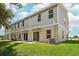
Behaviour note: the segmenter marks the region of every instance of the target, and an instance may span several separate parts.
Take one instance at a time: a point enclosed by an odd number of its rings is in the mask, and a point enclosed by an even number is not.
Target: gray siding
[[[67,11],[65,8],[62,4],[60,4],[58,5],[58,14],[57,15],[58,15],[58,21],[57,22],[60,25],[58,26],[58,38],[60,39],[58,41],[62,42],[61,41],[67,40],[67,35],[69,33],[69,29],[68,28],[69,28],[69,20],[68,19]],[[62,35],[64,35],[64,38],[62,38]],[[61,33],[64,32],[63,34]],[[64,21],[65,20],[65,21]],[[65,22],[65,23],[64,22]]]
[[[18,27],[18,23],[16,23],[16,29],[11,29],[7,31],[13,32],[17,32],[19,30],[26,29],[38,26],[43,26],[52,24],[57,22],[57,7],[56,6],[51,8],[52,10],[53,8],[53,13],[54,17],[50,19],[49,20],[48,14],[49,16],[49,12],[48,12],[50,9],[47,10],[34,16],[24,20],[24,26],[22,26],[22,22],[20,20],[19,25],[19,29]],[[38,15],[41,14],[41,21],[40,22],[36,21],[38,20]],[[13,27],[15,25],[14,23]]]

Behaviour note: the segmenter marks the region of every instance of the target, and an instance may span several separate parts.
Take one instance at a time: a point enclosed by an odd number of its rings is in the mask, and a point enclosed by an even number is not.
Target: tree
[[[13,14],[11,10],[7,9],[5,4],[4,3],[0,3],[0,26],[6,26],[7,27],[9,23],[9,21],[7,21],[13,17]]]
[[[22,8],[22,4],[18,3],[9,3],[17,7],[18,8]]]
[[[9,9],[6,8],[6,4],[2,3],[0,3],[0,28],[2,26],[6,26],[4,27],[8,28],[10,23],[9,20],[10,20],[14,17],[13,12]],[[14,4],[12,5],[19,7],[17,8],[22,8],[22,5],[18,3],[11,3],[9,4]]]
[[[77,34],[76,36],[75,34],[74,38],[78,38]]]

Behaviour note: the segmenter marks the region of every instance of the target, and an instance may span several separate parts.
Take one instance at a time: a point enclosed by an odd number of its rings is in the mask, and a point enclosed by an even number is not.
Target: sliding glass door
[[[33,32],[33,41],[39,41],[39,32]]]
[[[25,41],[28,40],[28,33],[24,33],[24,39]]]

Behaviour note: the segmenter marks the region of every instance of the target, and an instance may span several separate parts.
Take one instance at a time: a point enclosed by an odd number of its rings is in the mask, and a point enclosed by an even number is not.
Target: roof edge
[[[29,18],[36,15],[37,14],[43,12],[43,11],[48,9],[56,5],[61,4],[59,3],[53,3],[49,4],[48,6],[46,6],[43,8],[33,12],[34,13],[30,14],[27,16],[19,20],[12,24],[9,25],[12,25],[24,20],[25,19]]]

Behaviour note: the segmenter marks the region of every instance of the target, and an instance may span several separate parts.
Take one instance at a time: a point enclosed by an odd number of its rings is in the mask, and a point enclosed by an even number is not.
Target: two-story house
[[[19,21],[18,21],[15,23],[11,24],[12,28],[7,29],[5,30],[6,34],[6,38],[10,40],[16,40],[20,41],[18,40],[31,41],[43,41],[48,42],[48,41],[50,38],[55,39],[56,42],[60,42],[64,41],[68,39],[68,35],[69,29],[68,31],[69,27],[69,22],[67,13],[67,9],[62,5],[64,4],[57,3],[53,3],[49,5],[31,14],[27,16]]]

